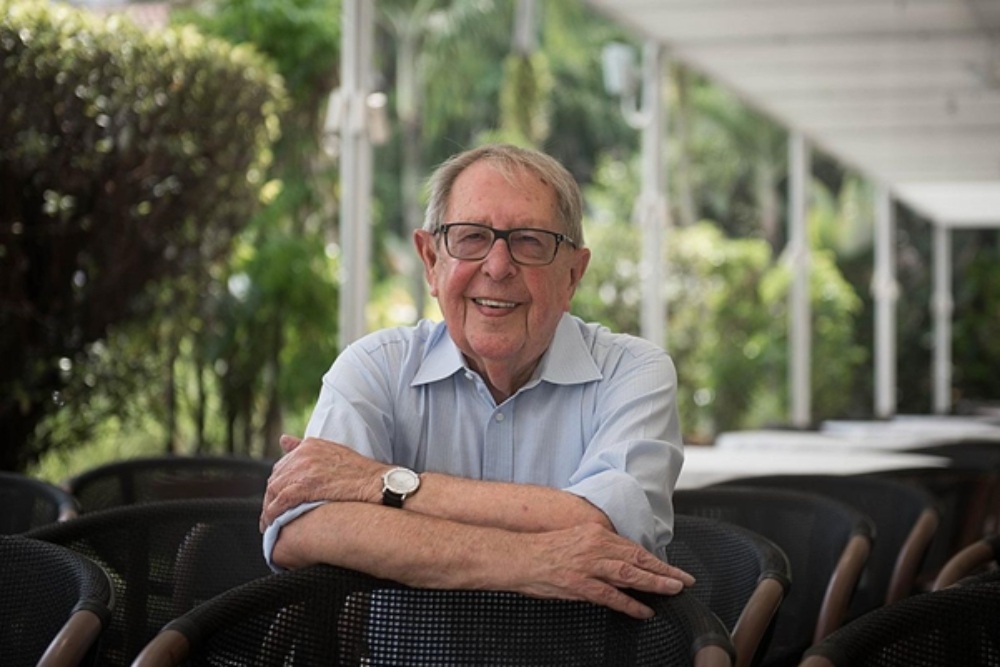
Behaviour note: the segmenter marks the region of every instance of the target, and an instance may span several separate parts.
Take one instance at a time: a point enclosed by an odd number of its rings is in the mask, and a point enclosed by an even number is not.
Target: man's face
[[[551,341],[563,312],[568,311],[572,295],[589,262],[590,252],[562,242],[553,263],[545,266],[522,266],[512,261],[506,241],[498,240],[484,259],[476,261],[457,260],[447,253],[442,239],[421,230],[415,233],[416,246],[423,260],[432,296],[437,298],[451,336],[471,364],[499,388],[512,391],[525,382]],[[552,189],[531,172],[520,171],[511,183],[486,162],[480,161],[466,168],[455,180],[444,222],[477,222],[497,229],[536,228],[562,233],[566,231],[557,219],[556,197]],[[516,382],[516,386],[503,387],[493,381],[505,382],[490,369],[501,369],[505,377]]]

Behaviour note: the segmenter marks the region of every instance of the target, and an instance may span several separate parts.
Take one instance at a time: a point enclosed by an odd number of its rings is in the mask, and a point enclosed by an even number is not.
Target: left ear
[[[591,252],[587,247],[578,249],[570,267],[569,276],[570,281],[568,295],[566,301],[565,310],[570,311],[569,304],[575,292],[587,269],[591,256]]]

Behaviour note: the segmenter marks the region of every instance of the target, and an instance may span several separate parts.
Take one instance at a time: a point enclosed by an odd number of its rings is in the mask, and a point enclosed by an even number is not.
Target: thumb
[[[283,434],[279,440],[279,445],[286,454],[293,450],[301,443],[301,439],[288,434]]]

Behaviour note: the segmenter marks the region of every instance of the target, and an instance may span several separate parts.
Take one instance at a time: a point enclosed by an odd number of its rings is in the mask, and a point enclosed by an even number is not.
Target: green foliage
[[[272,141],[276,138],[283,86],[271,67],[251,49],[205,38],[191,29],[145,34],[118,16],[102,20],[83,12],[56,4],[0,0],[0,188],[0,291],[4,296],[0,319],[0,429],[14,446],[5,448],[0,469],[21,469],[53,443],[40,437],[28,442],[37,423],[67,400],[87,401],[83,390],[69,397],[55,393],[87,376],[85,365],[92,347],[114,324],[152,312],[164,302],[153,297],[150,287],[168,277],[187,276],[172,287],[175,298],[190,301],[200,290],[204,273],[226,253],[234,236],[254,213]]]
[[[811,371],[813,419],[816,423],[846,414],[852,403],[851,387],[856,374],[867,357],[866,349],[856,342],[857,317],[861,311],[861,301],[854,289],[843,277],[835,262],[835,255],[829,251],[813,250],[811,260],[810,294],[812,337]],[[772,319],[768,336],[773,342],[773,353],[767,357],[773,392],[781,396],[780,412],[769,416],[773,420],[784,420],[788,412],[787,377],[789,343],[787,334],[789,317],[788,304],[792,275],[787,262],[781,262],[766,277],[761,286],[761,291]]]
[[[670,230],[666,239],[665,266],[668,319],[667,347],[678,368],[681,421],[688,441],[708,440],[722,430],[757,427],[764,423],[785,421],[787,413],[787,309],[789,274],[784,262],[774,260],[769,244],[761,239],[730,239],[712,222],[702,222],[686,228]],[[592,210],[585,227],[589,245],[593,250],[592,260],[574,301],[574,312],[583,318],[600,321],[615,330],[639,334],[641,236],[636,225],[627,222],[626,203],[633,200],[636,180],[624,163],[605,160],[599,170],[596,182],[586,193]],[[841,415],[851,401],[850,387],[865,351],[852,340],[861,301],[838,271],[829,252],[814,253],[811,292],[814,332],[813,393],[817,419]]]
[[[323,81],[323,90],[330,90],[337,79],[339,58],[340,0],[228,0],[210,5],[208,14],[187,9],[176,12],[172,18],[174,24],[196,26],[200,31],[223,36],[234,44],[247,43],[270,58],[285,81],[290,95],[294,98],[308,97],[316,90],[316,81]]]
[[[336,355],[338,293],[335,237],[336,173],[331,161],[319,150],[325,105],[338,76],[340,3],[335,0],[221,0],[200,6],[200,12],[186,11],[173,16],[174,23],[189,21],[203,31],[237,44],[248,42],[271,59],[289,85],[290,103],[281,113],[283,134],[274,147],[264,206],[245,229],[236,252],[206,299],[203,330],[193,332],[195,352],[183,363],[210,369],[209,391],[217,396],[225,420],[224,439],[228,450],[276,456],[278,434],[286,429],[285,414],[296,420],[314,401],[320,377]],[[302,430],[301,422],[287,425]]]
[[[995,231],[991,230],[954,231],[953,245],[956,249],[957,263],[961,271],[961,278],[955,282],[955,312],[965,315],[955,323],[953,353],[958,369],[955,379],[956,402],[974,405],[978,402],[985,402],[997,395],[997,369],[1000,365],[1000,338],[996,332],[1000,331],[1000,254]]]
[[[502,129],[521,139],[520,143],[535,146],[541,146],[549,133],[549,119],[553,81],[548,66],[548,59],[543,52],[538,51],[531,55],[511,54],[504,61],[504,85],[500,95]]]

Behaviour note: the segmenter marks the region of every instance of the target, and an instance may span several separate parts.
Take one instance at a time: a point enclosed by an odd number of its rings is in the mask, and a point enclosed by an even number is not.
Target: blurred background
[[[280,433],[302,433],[324,373],[338,353],[344,227],[342,213],[341,2],[333,0],[191,0],[167,3],[58,3],[0,0],[0,434],[0,467],[56,480],[102,462],[148,453],[231,453],[274,458]],[[621,332],[643,334],[644,239],[635,208],[644,180],[642,131],[607,79],[606,45],[631,45],[639,66],[644,37],[595,5],[575,0],[377,0],[373,11],[372,92],[365,98],[371,151],[371,257],[362,263],[371,290],[363,308],[367,331],[435,316],[409,236],[422,223],[425,178],[446,156],[489,140],[540,147],[563,162],[581,182],[586,196],[585,235],[593,257],[572,312]],[[662,177],[666,226],[659,255],[665,346],[678,365],[682,424],[688,443],[709,443],[723,430],[790,425],[789,296],[796,281],[789,260],[789,130],[777,119],[680,57],[670,57],[659,80],[665,121]],[[811,341],[810,420],[871,418],[875,415],[875,223],[879,183],[815,145],[806,184]],[[987,409],[1000,399],[1000,269],[996,229],[956,227],[950,237],[954,289],[948,406],[956,413]],[[896,300],[895,412],[932,412],[934,224],[917,210],[893,204]]]

